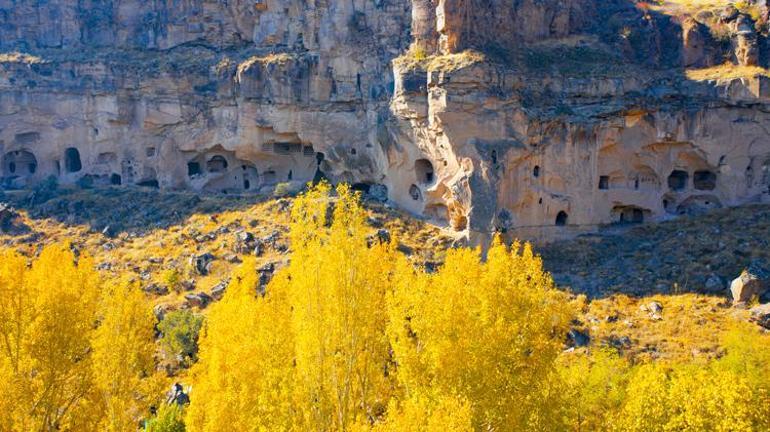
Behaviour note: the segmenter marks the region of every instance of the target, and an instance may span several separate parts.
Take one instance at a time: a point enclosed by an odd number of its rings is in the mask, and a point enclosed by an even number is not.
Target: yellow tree
[[[212,307],[202,329],[199,344],[199,360],[192,370],[194,384],[186,419],[187,428],[191,431],[220,431],[225,430],[254,431],[287,430],[291,428],[294,409],[291,400],[291,391],[295,379],[293,366],[294,348],[289,319],[290,310],[283,292],[269,290],[264,298],[257,298],[256,291],[258,282],[255,259],[251,258],[244,261],[227,288],[224,298]]]
[[[562,356],[557,363],[560,380],[557,386],[562,404],[562,415],[564,419],[566,429],[578,432],[582,431],[611,430],[612,422],[625,397],[625,392],[631,367],[627,361],[616,353],[605,349],[599,349],[592,352],[588,355],[572,356]]]
[[[386,421],[376,426],[373,432],[470,432],[474,431],[472,420],[473,413],[471,404],[466,400],[455,397],[425,395],[416,393],[399,404],[395,399],[390,404]]]
[[[202,335],[199,362],[193,369],[194,387],[187,416],[190,431],[247,430],[347,430],[369,424],[386,410],[393,382],[389,374],[390,356],[386,333],[387,315],[385,292],[391,284],[395,266],[401,262],[389,245],[367,246],[365,214],[356,197],[347,187],[337,188],[337,199],[331,200],[329,185],[322,185],[309,191],[294,202],[291,230],[292,262],[268,285],[264,298],[256,298],[255,261],[246,261],[229,287],[223,300],[212,308]],[[333,201],[333,221],[329,218]]]
[[[131,430],[142,407],[135,399],[152,367],[153,321],[141,293],[126,284],[108,288],[100,303],[101,280],[90,257],[84,254],[76,256],[67,244],[55,244],[45,247],[29,267],[26,258],[9,251],[0,251],[0,375],[0,407],[3,413],[0,431],[34,431]]]
[[[11,250],[2,250],[0,254],[0,412],[4,413],[4,421],[0,423],[0,431],[22,430],[29,422],[23,407],[29,407],[32,399],[26,382],[21,371],[26,371],[28,367],[26,344],[27,336],[33,316],[35,293],[30,291],[24,281],[28,272],[26,258]]]
[[[328,186],[321,186],[296,201],[293,209],[292,242],[294,252],[286,277],[278,279],[268,289],[286,292],[292,309],[292,326],[295,336],[297,372],[298,381],[295,393],[304,428],[312,430],[347,430],[352,425],[370,421],[381,414],[387,405],[392,383],[387,371],[390,357],[388,340],[385,332],[388,317],[385,299],[397,265],[402,262],[391,245],[379,244],[368,247],[366,237],[365,213],[357,198],[346,185],[338,187],[331,226],[327,228]]]
[[[93,373],[98,395],[97,400],[102,419],[99,430],[117,432],[132,430],[151,403],[148,399],[157,388],[153,387],[154,351],[154,317],[148,303],[136,284],[125,281],[118,281],[108,285],[104,291],[99,314],[101,321],[93,336]]]
[[[487,261],[482,262],[479,252],[463,249],[450,251],[443,267],[434,276],[419,272],[408,273],[402,278],[390,303],[391,316],[390,333],[400,380],[409,395],[426,391],[451,397],[459,396],[472,404],[474,426],[479,430],[549,430],[556,427],[557,416],[553,415],[558,399],[553,394],[554,360],[562,348],[564,335],[570,316],[568,305],[562,295],[554,289],[552,279],[543,271],[540,259],[533,255],[530,245],[514,244],[510,251],[497,240],[489,250]]]
[[[724,345],[727,350],[727,355],[717,360],[706,361],[674,362],[666,364],[654,363],[638,366],[631,371],[622,406],[615,416],[612,429],[623,431],[753,431],[770,429],[770,343],[770,338],[753,329],[738,328],[726,333]]]
[[[77,428],[79,419],[70,414],[78,412],[92,389],[91,349],[90,336],[96,323],[100,281],[91,258],[85,255],[76,258],[67,245],[57,244],[45,248],[34,263],[25,281],[35,294],[34,315],[26,341],[30,358],[29,368],[36,373],[30,381],[34,404],[27,408],[34,418],[35,428],[47,430]]]

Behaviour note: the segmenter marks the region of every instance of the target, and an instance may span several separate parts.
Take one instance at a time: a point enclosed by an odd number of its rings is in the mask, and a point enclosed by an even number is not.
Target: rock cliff
[[[552,239],[594,229],[603,224],[658,220],[717,207],[737,205],[770,198],[770,78],[766,4],[760,0],[727,7],[694,9],[679,1],[649,3],[631,0],[323,0],[142,1],[0,0],[0,177],[3,188],[27,187],[55,175],[61,183],[131,185],[231,193],[271,192],[277,183],[300,184],[321,177],[387,193],[390,202],[482,244],[495,230],[519,237]]]

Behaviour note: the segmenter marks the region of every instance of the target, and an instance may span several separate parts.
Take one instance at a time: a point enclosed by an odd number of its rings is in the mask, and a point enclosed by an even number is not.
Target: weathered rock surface
[[[770,280],[770,275],[762,269],[755,267],[750,267],[742,272],[740,276],[732,281],[730,288],[734,304],[743,304],[761,296],[767,291]]]
[[[750,311],[750,320],[756,323],[762,327],[766,329],[770,330],[770,304],[764,304],[753,307]]]
[[[232,193],[269,193],[294,190],[305,182],[324,178],[355,183],[363,190],[456,231],[476,243],[485,243],[496,230],[518,237],[552,239],[593,230],[600,224],[652,221],[770,198],[770,141],[766,139],[770,108],[770,79],[763,75],[696,81],[681,70],[717,65],[726,59],[740,66],[768,65],[767,36],[757,31],[753,19],[735,9],[716,18],[729,30],[725,39],[717,40],[699,16],[675,19],[624,0],[359,0],[348,2],[301,0],[146,2],[135,0],[103,2],[21,0],[0,3],[0,162],[0,186],[7,188],[28,187],[55,176],[59,182],[83,185],[126,185]]]

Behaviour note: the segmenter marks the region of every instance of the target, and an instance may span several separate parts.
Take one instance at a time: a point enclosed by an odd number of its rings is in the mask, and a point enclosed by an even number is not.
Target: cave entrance
[[[138,186],[143,187],[159,189],[159,183],[157,179],[146,179],[148,180],[143,180],[137,183]]]
[[[632,206],[628,206],[624,207],[615,207],[613,210],[614,218],[618,223],[623,224],[639,224],[645,222],[645,215],[646,211],[640,208]]]
[[[251,165],[242,165],[243,175],[243,190],[249,190],[258,183],[259,175],[257,168]]]
[[[673,170],[668,179],[668,184],[669,188],[673,191],[682,191],[686,189],[689,177],[689,175],[686,171],[680,170]]]
[[[73,173],[81,171],[82,165],[80,154],[78,149],[73,147],[65,149],[64,160],[65,166],[65,170],[69,173]]]
[[[424,184],[432,184],[435,178],[434,169],[432,164],[429,160],[425,159],[418,159],[415,163],[415,171],[418,181]]]
[[[356,183],[351,186],[351,190],[360,192],[363,194],[368,194],[372,185],[365,183]]]
[[[37,161],[33,153],[23,150],[6,153],[3,158],[3,171],[7,174],[22,176],[33,175],[37,170]]]
[[[199,162],[188,162],[187,167],[188,172],[188,176],[191,177],[202,174],[201,173],[201,167]]]
[[[716,187],[717,174],[707,170],[703,170],[701,171],[696,171],[693,176],[694,188],[698,190],[714,190]]]
[[[421,192],[418,186],[412,184],[409,189],[409,194],[412,199],[416,201],[420,201],[422,198]]]
[[[564,211],[560,211],[557,215],[555,222],[556,227],[557,226],[566,226],[568,221],[568,214]]]

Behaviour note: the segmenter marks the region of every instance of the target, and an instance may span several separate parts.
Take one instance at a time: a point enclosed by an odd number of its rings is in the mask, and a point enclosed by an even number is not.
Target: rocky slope
[[[684,358],[721,355],[720,335],[733,324],[750,319],[752,311],[733,306],[727,284],[753,261],[768,262],[766,234],[770,228],[770,205],[757,205],[736,210],[722,209],[649,226],[623,227],[607,232],[556,242],[535,250],[543,255],[545,268],[552,273],[560,289],[569,292],[579,314],[569,342],[579,349],[610,345],[635,358]],[[152,302],[159,317],[173,309],[205,311],[223,295],[227,282],[243,258],[256,255],[261,288],[290,260],[291,248],[287,232],[292,197],[277,198],[198,195],[190,192],[164,192],[129,187],[82,190],[78,188],[39,189],[32,193],[17,190],[0,196],[0,246],[11,247],[32,257],[49,242],[70,241],[77,251],[93,256],[103,277],[126,278],[137,281]],[[451,234],[374,201],[366,202],[372,241],[395,239],[414,265],[432,269],[440,265],[447,250],[457,243]]]
[[[4,188],[23,188],[55,175],[61,183],[129,185],[243,194],[271,191],[281,182],[287,190],[319,177],[350,182],[477,243],[485,243],[495,230],[526,238],[553,239],[595,229],[602,224],[664,220],[676,215],[764,200],[768,196],[770,161],[768,134],[767,9],[764,1],[739,2],[740,8],[671,0],[651,3],[629,0],[304,0],[145,2],[135,1],[25,1],[0,1],[0,175]]]

